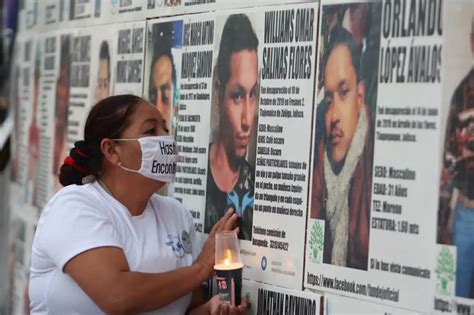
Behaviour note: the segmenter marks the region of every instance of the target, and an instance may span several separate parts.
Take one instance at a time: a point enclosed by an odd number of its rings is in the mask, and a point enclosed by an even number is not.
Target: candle
[[[214,268],[216,272],[216,279],[219,296],[221,301],[234,305],[239,305],[241,292],[243,264],[241,260],[236,232],[227,231],[229,232],[223,232],[216,234],[216,244],[215,263]]]
[[[215,270],[219,270],[223,271],[228,270],[234,270],[243,268],[243,264],[241,263],[230,263],[229,261],[225,261],[225,262],[220,264],[216,264],[214,267]]]

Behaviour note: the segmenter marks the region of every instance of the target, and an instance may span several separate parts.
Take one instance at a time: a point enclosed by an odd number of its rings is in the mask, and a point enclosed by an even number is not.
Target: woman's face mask
[[[165,135],[167,136],[151,136],[134,139],[112,139],[115,141],[138,141],[140,144],[142,155],[141,168],[137,170],[130,169],[120,164],[118,165],[123,169],[132,172],[138,173],[146,177],[154,180],[168,183],[174,181],[177,163],[179,159],[175,141],[173,136]]]

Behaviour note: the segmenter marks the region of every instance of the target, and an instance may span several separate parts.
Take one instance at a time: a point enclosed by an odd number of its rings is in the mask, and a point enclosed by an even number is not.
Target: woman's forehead
[[[146,101],[142,101],[139,105],[137,109],[134,113],[132,117],[132,124],[141,124],[145,122],[146,121],[153,120],[157,120],[158,122],[162,122],[163,120],[162,116],[160,112],[157,108]]]

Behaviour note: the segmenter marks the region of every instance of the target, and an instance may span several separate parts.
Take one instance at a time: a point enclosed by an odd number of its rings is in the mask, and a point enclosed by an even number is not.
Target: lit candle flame
[[[230,263],[229,259],[225,259],[224,261],[224,265],[227,267],[231,266],[230,265]]]

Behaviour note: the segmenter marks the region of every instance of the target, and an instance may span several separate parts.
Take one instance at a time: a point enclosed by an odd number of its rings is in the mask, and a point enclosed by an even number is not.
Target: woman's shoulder
[[[93,183],[83,185],[70,185],[65,187],[60,190],[49,200],[44,209],[43,212],[45,214],[49,212],[53,212],[57,209],[61,209],[68,208],[67,210],[72,210],[72,212],[76,208],[100,209],[100,197],[98,192]]]
[[[51,198],[50,202],[57,202],[58,200],[77,199],[85,199],[89,200],[92,198],[96,198],[96,190],[94,187],[96,182],[82,185],[74,185],[76,184],[66,186],[61,189]]]

